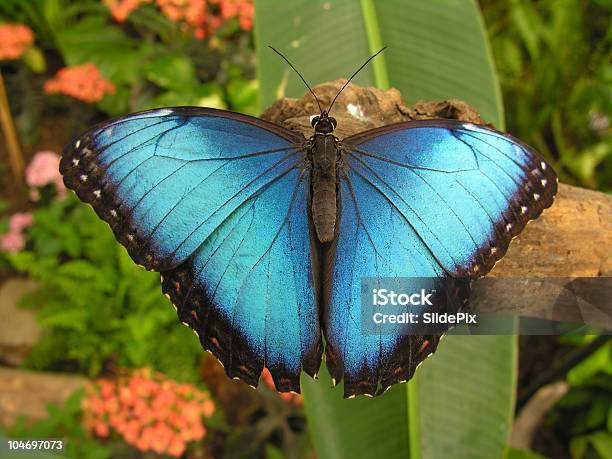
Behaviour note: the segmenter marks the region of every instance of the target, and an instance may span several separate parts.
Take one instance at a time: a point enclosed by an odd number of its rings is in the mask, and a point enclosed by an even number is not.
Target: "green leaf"
[[[508,448],[506,451],[505,459],[546,459],[539,454],[535,453],[531,451],[521,450],[513,448]]]
[[[151,51],[145,41],[138,41],[128,37],[120,28],[108,25],[105,17],[100,15],[89,15],[77,23],[57,32],[56,39],[59,49],[68,65],[78,65],[87,62],[92,62],[98,66],[103,75],[116,83],[136,83],[140,75],[145,53]]]
[[[261,87],[260,108],[264,108],[282,96],[299,97],[307,90],[296,74],[274,53],[266,47],[273,45],[286,55],[302,73],[311,86],[339,78],[348,78],[366,59],[383,45],[389,46],[386,51],[361,71],[353,81],[360,86],[374,85],[383,88],[388,85],[399,89],[407,103],[413,103],[420,99],[433,100],[456,98],[464,100],[477,108],[484,119],[502,127],[503,121],[501,98],[480,13],[474,1],[447,0],[435,2],[388,0],[377,2],[370,0],[352,1],[298,0],[280,3],[269,0],[256,0],[257,19],[255,29],[258,75]]]
[[[588,451],[591,447],[597,453],[597,457],[604,459],[612,459],[612,434],[602,430],[590,434],[573,438],[570,443],[570,451],[573,459],[581,459],[592,456],[588,454]]]
[[[195,69],[194,65],[187,57],[178,55],[166,55],[157,58],[148,63],[145,68],[145,73],[148,80],[163,88],[173,89],[179,91],[191,88],[197,84]]]
[[[361,397],[349,400],[342,399],[342,386],[331,390],[331,381],[325,369],[320,372],[320,379],[316,381],[304,375],[302,382],[309,427],[316,448],[320,455],[327,458],[360,457],[372,457],[399,458],[418,457],[430,458],[445,457],[448,451],[453,451],[453,458],[486,458],[503,457],[508,433],[510,428],[514,394],[515,352],[514,339],[502,336],[449,336],[444,339],[435,355],[424,362],[414,379],[406,385],[396,385],[383,395],[373,399]]]
[[[266,45],[274,45],[293,62],[311,85],[347,77],[383,44],[389,46],[385,52],[355,78],[355,84],[398,87],[406,102],[460,98],[477,108],[485,119],[503,128],[502,107],[495,73],[479,10],[473,1],[446,0],[434,2],[387,0],[383,2],[342,0],[333,2],[299,0],[281,3],[268,0],[256,0],[256,38],[261,110],[281,96],[298,97],[306,92],[302,82]],[[305,376],[302,381],[309,430],[319,456],[327,458],[361,457],[412,458],[422,457],[485,458],[504,457],[513,412],[516,369],[516,336],[449,336],[442,341],[437,352],[420,367],[415,378],[408,385],[397,385],[380,397],[343,400],[341,387],[333,389],[325,368],[321,369],[319,381]]]
[[[569,371],[567,377],[568,382],[573,386],[578,387],[588,383],[588,380],[594,375],[599,372],[606,372],[611,373],[612,363],[612,343],[608,343],[607,345],[603,346],[587,358],[581,362]]]

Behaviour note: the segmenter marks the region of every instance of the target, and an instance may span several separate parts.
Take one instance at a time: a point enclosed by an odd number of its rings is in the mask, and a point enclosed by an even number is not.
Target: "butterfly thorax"
[[[317,132],[311,140],[312,150],[312,215],[316,233],[320,242],[331,242],[334,238],[337,214],[336,192],[337,188],[336,173],[339,156],[338,141],[332,133],[321,133]]]

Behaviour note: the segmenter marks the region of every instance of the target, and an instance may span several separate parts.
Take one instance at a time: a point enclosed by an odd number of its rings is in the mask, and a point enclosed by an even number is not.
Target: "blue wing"
[[[431,278],[438,291],[446,292],[438,300],[440,310],[458,310],[468,297],[469,280],[486,274],[505,253],[512,238],[521,232],[526,223],[552,204],[557,182],[554,172],[534,151],[514,138],[486,128],[454,121],[424,121],[388,126],[348,138],[343,143],[343,172],[339,186],[339,222],[336,240],[330,254],[332,280],[323,299],[323,318],[328,369],[336,381],[344,379],[345,395],[378,393],[396,382],[409,379],[420,362],[436,348],[439,336],[364,335],[360,328],[360,279],[387,277]]]
[[[302,368],[312,375],[318,368],[322,353],[311,250],[311,231],[307,206],[310,187],[310,176],[304,161],[302,138],[278,126],[250,117],[218,110],[195,108],[174,108],[144,112],[99,125],[75,140],[65,151],[60,166],[66,184],[84,201],[92,205],[100,217],[106,221],[134,260],[146,268],[162,272],[164,291],[176,306],[180,318],[197,332],[204,347],[220,359],[229,375],[256,386],[264,365],[269,367],[279,390],[299,390],[299,375]]]

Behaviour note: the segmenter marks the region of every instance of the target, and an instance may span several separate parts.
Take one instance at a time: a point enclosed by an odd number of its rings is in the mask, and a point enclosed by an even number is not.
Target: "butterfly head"
[[[312,127],[314,128],[316,133],[328,134],[332,132],[337,127],[337,122],[335,118],[328,116],[328,112],[324,111],[321,114],[312,118],[311,123]]]

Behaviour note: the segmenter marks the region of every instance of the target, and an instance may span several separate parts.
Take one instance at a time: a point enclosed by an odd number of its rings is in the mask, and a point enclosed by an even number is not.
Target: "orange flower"
[[[22,24],[4,24],[0,26],[0,60],[9,59],[19,59],[25,51],[34,41],[34,34],[30,28]]]
[[[109,429],[108,425],[102,422],[98,422],[94,427],[95,434],[101,437],[108,437],[110,432]]]
[[[90,62],[79,66],[66,67],[59,70],[54,78],[46,82],[44,86],[44,91],[49,94],[61,93],[89,103],[97,102],[103,99],[107,94],[111,94],[115,92],[115,86],[103,77],[96,66]]]
[[[168,445],[167,453],[172,456],[174,457],[178,457],[182,456],[185,450],[185,445],[184,441],[182,441],[180,437],[176,436],[171,440],[169,447]]]
[[[253,0],[210,0],[214,3],[218,4],[220,9],[222,18],[226,20],[236,17],[238,17],[241,28],[246,31],[250,30],[252,27],[254,12]]]
[[[253,0],[156,0],[156,4],[165,16],[173,22],[181,23],[185,28],[191,30],[198,39],[202,39],[210,35],[221,26],[223,22],[235,17],[238,18],[241,28],[246,31],[251,29],[254,10]]]
[[[205,417],[210,417],[213,413],[215,409],[215,407],[214,403],[210,400],[207,400],[203,401],[202,411]]]
[[[214,411],[214,405],[207,394],[188,384],[179,384],[158,373],[142,370],[133,373],[131,377],[118,378],[113,380],[101,379],[95,385],[88,389],[88,396],[83,403],[85,428],[99,436],[109,436],[111,429],[123,437],[126,442],[143,451],[153,451],[159,454],[166,454],[178,457],[185,451],[187,442],[201,439],[207,434],[201,418],[210,416]]]
[[[112,17],[119,22],[124,22],[132,12],[138,8],[142,4],[149,3],[153,0],[103,0],[103,3],[110,9]]]
[[[292,393],[288,392],[278,392],[277,394],[280,398],[289,403],[292,403],[296,405],[303,405],[303,397],[299,394]],[[271,389],[276,390],[273,378],[268,368],[266,367],[261,374],[261,378],[266,386],[267,386]]]

